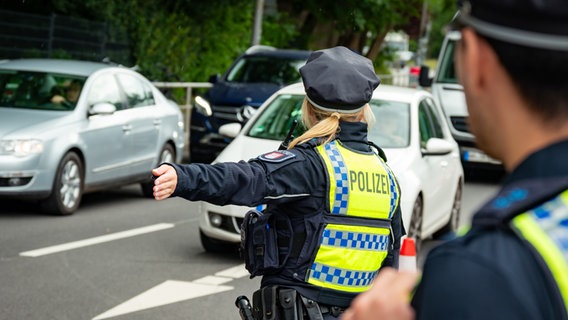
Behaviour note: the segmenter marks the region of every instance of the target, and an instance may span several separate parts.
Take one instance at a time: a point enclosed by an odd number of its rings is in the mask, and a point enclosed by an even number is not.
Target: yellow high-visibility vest
[[[555,282],[558,293],[561,296],[565,306],[566,312],[568,315],[568,189],[555,198],[512,219],[511,226],[518,236],[527,241],[538,253],[548,268]]]
[[[326,211],[325,225],[321,229],[320,245],[315,253],[312,265],[306,275],[306,281],[316,286],[349,292],[361,292],[368,289],[387,255],[391,242],[392,232],[390,226],[391,219],[399,203],[400,193],[393,172],[380,157],[374,154],[359,153],[345,148],[337,140],[318,146],[317,150],[324,161],[329,175],[329,207]]]

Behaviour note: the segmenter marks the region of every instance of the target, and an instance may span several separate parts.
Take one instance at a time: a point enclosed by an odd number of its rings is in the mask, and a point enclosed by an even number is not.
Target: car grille
[[[238,112],[240,111],[240,107],[230,106],[213,106],[212,108],[214,118],[215,117],[221,119],[228,120],[232,122],[234,121],[239,122],[241,121],[238,116]]]
[[[453,116],[455,117],[450,117],[451,123],[454,128],[458,131],[469,133],[470,132],[467,123],[467,117],[459,117]]]

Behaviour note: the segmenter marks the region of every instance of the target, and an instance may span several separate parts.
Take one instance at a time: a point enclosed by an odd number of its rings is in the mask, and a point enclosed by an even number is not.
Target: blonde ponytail
[[[302,113],[301,120],[305,128],[309,129],[305,133],[294,139],[289,145],[288,150],[299,144],[304,143],[314,138],[320,139],[319,144],[324,144],[333,140],[340,129],[339,124],[340,120],[347,121],[360,121],[362,117],[364,121],[367,116],[367,113],[372,113],[368,104],[359,112],[352,114],[340,113],[336,111],[332,112],[324,111],[315,107],[305,98],[302,105]]]

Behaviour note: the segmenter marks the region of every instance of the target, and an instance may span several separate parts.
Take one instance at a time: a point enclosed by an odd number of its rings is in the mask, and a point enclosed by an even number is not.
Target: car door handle
[[[161,119],[154,119],[153,121],[153,125],[156,126],[157,126],[161,125],[162,121]]]
[[[132,125],[128,124],[129,125],[123,125],[122,129],[124,133],[125,132],[130,132],[132,129]]]
[[[448,161],[442,161],[440,164],[440,166],[444,168],[448,166],[449,165]]]

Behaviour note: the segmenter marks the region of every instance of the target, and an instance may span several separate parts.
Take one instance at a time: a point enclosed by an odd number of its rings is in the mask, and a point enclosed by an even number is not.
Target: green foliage
[[[141,67],[141,72],[155,81],[207,81],[210,75],[223,73],[235,59],[250,46],[254,16],[255,0],[131,0],[127,1],[105,0],[27,0],[26,4],[35,11],[80,17],[96,21],[106,21],[111,31],[108,35],[111,39],[125,33],[129,40],[129,56],[125,57],[125,52],[119,52],[125,61],[132,61]],[[420,18],[423,1],[427,1],[432,17],[431,45],[430,56],[436,54],[443,36],[441,26],[447,23],[455,10],[455,0],[354,0],[332,1],[310,0],[277,0],[278,9],[276,13],[264,16],[261,43],[282,48],[319,49],[323,46],[346,45],[362,52],[374,47],[370,54],[380,72],[384,69],[390,56],[378,49],[387,30],[405,30],[411,34],[415,33]],[[64,57],[66,52],[57,52],[58,56]],[[415,38],[411,40],[413,49],[416,45]]]
[[[214,0],[207,1],[175,0],[132,0],[126,1],[104,0],[51,0],[57,13],[92,18],[109,22],[111,29],[126,33],[130,43],[131,60],[135,62],[146,76],[157,81],[206,81],[210,75],[224,72],[233,60],[250,45],[254,8],[254,3],[248,0],[234,0],[230,1]]]
[[[263,19],[261,43],[267,45],[279,48],[291,48],[290,44],[298,34],[300,30],[297,30],[297,21],[289,16],[288,13],[277,13],[277,15],[267,16]]]
[[[428,56],[432,58],[437,58],[439,54],[445,33],[445,26],[451,21],[457,10],[457,5],[455,1],[451,0],[430,0],[431,3],[430,8],[432,22],[430,36],[430,45],[428,53]]]

